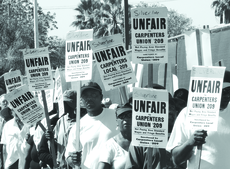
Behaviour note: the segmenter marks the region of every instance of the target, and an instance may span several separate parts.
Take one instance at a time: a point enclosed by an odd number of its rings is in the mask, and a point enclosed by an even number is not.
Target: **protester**
[[[54,128],[54,139],[56,140],[57,154],[57,163],[60,169],[61,168],[65,168],[67,167],[67,163],[66,163],[64,155],[66,146],[67,144],[69,132],[73,125],[76,121],[76,112],[75,114],[76,108],[76,101],[77,95],[76,91],[72,90],[68,90],[64,92],[63,97],[65,113],[58,121],[55,127]],[[53,167],[52,155],[50,154],[49,149],[47,149],[48,146],[47,141],[52,137],[53,137],[51,132],[47,131],[42,138],[40,143],[39,156],[40,159],[51,167]],[[80,118],[81,118],[86,114],[86,110],[82,108],[81,107]],[[70,169],[71,167],[68,166]]]
[[[40,161],[38,157],[36,146],[34,143],[33,136],[34,138],[33,134],[32,137],[31,135],[27,142],[28,145],[29,143],[30,148],[29,148],[27,157],[26,158],[25,169],[41,169],[40,164],[39,166],[39,161]]]
[[[219,168],[224,169],[229,169],[230,164],[229,159],[230,153],[229,155],[230,149],[229,143],[230,137],[230,108],[229,104],[230,96],[230,87],[230,83],[225,83],[230,81],[230,72],[226,70],[224,78],[224,83],[222,91],[221,104],[219,113],[217,131],[194,130],[190,129],[186,124],[186,118],[187,108],[184,108],[179,115],[176,120],[171,136],[167,145],[167,151],[171,152],[173,157],[173,162],[177,165],[187,162],[188,169],[192,169],[195,167],[196,159],[196,151],[197,153],[196,146],[198,145],[202,145],[202,152],[200,165],[200,169],[215,169]]]
[[[117,128],[120,132],[120,133],[107,141],[105,145],[100,152],[99,164],[98,169],[124,169],[125,167],[126,160],[128,153],[129,146],[131,142],[131,138],[132,120],[132,106],[128,103],[123,106],[119,106],[116,111],[117,123]]]
[[[72,167],[76,166],[81,166],[81,169],[98,169],[99,152],[101,151],[101,146],[104,145],[107,140],[119,133],[116,130],[116,116],[114,110],[105,108],[103,108],[101,102],[103,97],[101,88],[97,83],[93,82],[89,82],[81,87],[81,96],[82,102],[87,110],[87,114],[80,120],[80,142],[82,153],[77,153],[78,149],[76,146],[76,135],[79,133],[76,133],[76,126],[72,127],[70,132],[67,146],[65,155],[68,162]]]
[[[64,108],[65,112],[63,116],[59,119],[54,129],[54,137],[57,141],[57,162],[60,167],[66,167],[66,162],[64,154],[65,154],[66,144],[67,146],[69,132],[72,127],[76,122],[76,108],[77,94],[75,90],[68,90],[63,93]],[[81,117],[82,117],[86,114],[86,110],[82,108],[81,107],[80,116]]]
[[[0,113],[0,139],[1,137],[3,128],[6,122],[12,119],[13,117],[11,109],[8,106],[8,102],[5,97],[5,94],[2,94],[0,97],[0,110],[1,108]],[[3,167],[5,159],[6,159],[6,151],[7,150],[3,149],[3,144],[0,144],[1,160],[1,166]]]
[[[28,137],[29,129],[29,128],[25,126],[24,125],[15,113],[13,111],[13,114],[14,118],[8,121],[4,126],[2,134],[1,143],[5,145],[3,146],[6,146],[7,157],[5,163],[5,169],[23,169],[25,165],[25,159],[27,155],[29,147],[27,143],[25,142],[28,140],[29,136]]]

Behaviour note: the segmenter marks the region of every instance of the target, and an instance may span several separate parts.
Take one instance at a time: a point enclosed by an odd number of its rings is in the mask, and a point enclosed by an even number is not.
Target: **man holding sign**
[[[183,109],[177,118],[169,141],[167,145],[166,149],[172,153],[174,164],[179,165],[187,161],[188,169],[193,169],[197,162],[196,158],[198,150],[194,147],[202,145],[202,151],[200,167],[202,169],[215,169],[219,168],[224,169],[228,169],[230,165],[229,159],[230,145],[229,147],[230,133],[230,108],[229,104],[230,96],[230,83],[225,83],[230,81],[230,72],[225,70],[224,80],[221,98],[221,103],[215,107],[218,107],[220,104],[219,112],[219,116],[214,118],[215,112],[208,107],[204,109],[201,108],[206,106],[207,101],[214,103],[212,104],[218,103],[218,97],[213,97],[213,99],[207,97],[209,93],[208,92],[204,94],[205,99],[200,100],[201,106],[199,108],[203,110],[198,113],[198,111],[192,111],[191,109],[187,112],[189,110],[189,106]],[[199,125],[203,125],[205,130],[201,129],[189,128],[191,124]],[[212,126],[216,122],[213,120],[217,120],[217,132],[205,127]],[[186,121],[189,116],[193,116],[194,113],[197,113],[194,120],[189,123]],[[210,88],[210,90],[214,89],[214,94],[221,90],[221,84],[219,87],[218,85],[213,88]],[[189,102],[194,101],[196,97],[189,97]],[[215,72],[221,72],[214,70],[208,74],[215,74]],[[217,85],[218,80],[213,77],[212,81],[216,80]],[[192,103],[194,107],[199,105]],[[202,116],[207,116],[203,119]],[[192,91],[194,91],[192,87]],[[197,87],[197,91],[199,91]]]
[[[67,158],[67,162],[73,167],[77,165],[82,167],[80,169],[97,169],[98,164],[99,160],[99,153],[102,145],[108,140],[112,137],[119,133],[116,130],[116,118],[114,110],[105,108],[103,108],[101,102],[103,98],[102,90],[98,84],[94,82],[90,82],[82,86],[81,91],[81,95],[82,101],[84,105],[87,110],[87,114],[80,121],[80,141],[82,148],[82,159],[80,153],[77,153],[76,140],[76,126],[72,127],[69,135],[68,142],[66,149],[65,156]]]

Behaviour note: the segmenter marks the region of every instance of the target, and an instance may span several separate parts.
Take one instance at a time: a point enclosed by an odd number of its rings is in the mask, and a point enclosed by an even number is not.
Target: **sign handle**
[[[148,64],[148,88],[152,88],[153,84],[153,64]],[[152,169],[152,156],[153,148],[150,147],[147,149],[148,159],[147,169]]]
[[[120,94],[124,105],[125,104],[128,102],[128,98],[126,93],[126,89],[125,86],[121,86],[123,87],[119,87]]]
[[[47,104],[46,99],[45,92],[44,90],[40,91],[42,92],[43,103],[44,107],[46,120],[48,129],[49,131],[53,130],[51,128],[50,121],[49,117]],[[52,154],[53,162],[55,168],[57,168],[56,157],[56,153],[54,145],[54,138],[51,137],[50,142],[50,146]]]
[[[72,82],[72,86],[73,84],[72,88],[75,89],[76,89],[77,93],[76,104],[77,105],[76,110],[76,142],[77,152],[81,151],[80,146],[80,105],[81,89],[81,81],[75,81],[77,82]],[[75,166],[75,169],[79,169],[79,167],[77,166]]]
[[[202,145],[198,145],[197,148],[196,161],[195,165],[195,169],[200,169],[200,165],[202,150]]]
[[[46,130],[46,129],[42,123],[41,122],[40,120],[38,123],[37,121],[37,123],[43,131],[44,133]]]
[[[202,48],[201,45],[200,37],[200,33],[199,29],[196,29],[196,35],[197,47],[198,61],[199,65],[203,65],[203,61],[201,49]],[[196,160],[196,164],[195,166],[197,166],[194,168],[199,169],[200,167],[200,162],[202,147],[202,145],[198,146],[197,147],[197,151]]]

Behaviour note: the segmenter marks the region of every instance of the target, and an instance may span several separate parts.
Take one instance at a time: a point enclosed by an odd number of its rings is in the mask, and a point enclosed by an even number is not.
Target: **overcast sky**
[[[209,25],[211,29],[212,27],[219,24],[219,18],[214,17],[214,11],[211,7],[211,4],[213,0],[161,0],[163,1],[159,0],[157,1],[162,1],[158,3],[164,4],[168,9],[175,9],[177,12],[185,15],[193,20],[193,25],[202,29],[203,25]],[[43,9],[45,13],[46,12],[50,11],[52,13],[56,13],[56,19],[58,28],[59,29],[50,31],[49,34],[51,36],[58,36],[61,38],[65,39],[66,34],[71,30],[75,30],[73,29],[75,28],[70,26],[72,22],[73,22],[75,17],[73,16],[77,14],[77,12],[73,10],[75,9],[81,0],[36,0]],[[137,4],[141,1],[139,0],[130,0],[129,3],[133,5]],[[143,2],[151,3],[155,2],[152,0],[146,0]]]

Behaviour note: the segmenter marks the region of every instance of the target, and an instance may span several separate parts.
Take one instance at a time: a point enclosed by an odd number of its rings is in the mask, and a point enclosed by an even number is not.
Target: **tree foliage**
[[[215,16],[219,16],[220,18],[220,23],[230,23],[230,0],[214,0],[211,5],[211,7],[215,9]]]
[[[0,59],[5,63],[2,67],[0,74],[4,73],[10,69],[20,69],[23,75],[24,73],[24,64],[21,49],[30,48],[34,48],[34,13],[33,4],[27,0],[21,1],[12,0],[10,1],[5,0],[4,3],[0,3],[0,9],[1,13],[0,18],[0,53],[1,51]],[[38,21],[39,43],[39,47],[46,47],[52,43],[49,41],[53,40],[57,41],[57,38],[48,37],[48,31],[53,29],[57,29],[55,18],[55,14],[51,14],[50,12],[44,13],[39,5],[37,11],[38,15]],[[48,48],[53,50],[55,50],[50,47]]]
[[[121,33],[124,26],[124,21],[123,8],[121,4],[122,0],[102,0],[104,1],[96,0],[81,0],[81,2],[75,10],[80,14],[76,15],[76,19],[72,24],[72,26],[76,27],[78,29],[94,29],[94,37],[98,38],[114,34]]]
[[[124,10],[121,4],[123,2],[120,0],[101,0],[103,1],[95,0],[81,0],[81,2],[75,10],[80,13],[76,16],[76,20],[71,24],[78,29],[94,29],[94,37],[99,38],[103,36],[106,36],[118,33],[124,33]],[[186,31],[194,29],[192,25],[192,20],[184,15],[178,13],[174,10],[169,10],[168,17],[168,37],[171,37],[182,34]],[[134,7],[159,7],[163,5],[157,4],[149,5],[149,3],[141,2]],[[129,4],[129,18],[131,17],[130,14],[131,7]],[[130,19],[129,20],[129,24],[131,24]]]

